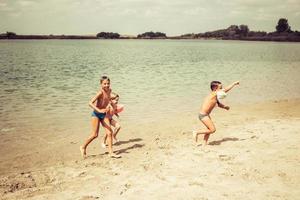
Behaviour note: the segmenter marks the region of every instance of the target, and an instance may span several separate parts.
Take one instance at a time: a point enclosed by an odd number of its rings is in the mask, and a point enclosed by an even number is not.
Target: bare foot
[[[105,143],[101,143],[101,147],[104,148],[106,148],[106,144]]]
[[[204,140],[202,142],[202,147],[206,148],[205,147],[207,148],[208,142]]]
[[[209,153],[210,151],[210,149],[206,148],[205,149],[204,147],[200,149],[205,153]]]
[[[80,146],[81,157],[82,156],[84,158],[86,158],[86,149],[82,146]]]
[[[210,149],[209,144],[208,146],[206,141],[203,141],[201,146],[201,150],[206,153],[210,152]]]
[[[112,153],[108,155],[112,158],[121,158],[121,156],[117,154],[113,153]]]
[[[113,137],[114,143],[112,144],[115,144],[119,142],[119,141],[116,137],[116,135],[113,135]]]

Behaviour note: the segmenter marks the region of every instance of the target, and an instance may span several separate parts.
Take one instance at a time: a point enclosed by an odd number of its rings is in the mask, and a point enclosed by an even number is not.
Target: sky
[[[296,30],[300,31],[300,0],[0,0],[0,34],[9,31],[19,34],[63,34],[86,35],[94,35],[100,32],[116,32],[122,35],[135,35],[149,31],[158,31],[166,33],[169,37],[188,33],[201,33],[226,28],[232,25],[239,25],[243,24],[248,25],[250,30],[271,32],[275,31],[275,27],[280,18],[286,18],[292,30]]]

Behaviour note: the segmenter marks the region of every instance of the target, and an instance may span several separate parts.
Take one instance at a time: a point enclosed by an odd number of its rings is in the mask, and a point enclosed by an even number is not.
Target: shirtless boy
[[[106,116],[106,114],[109,110],[110,97],[111,93],[110,84],[110,79],[106,76],[102,76],[101,81],[100,79],[101,88],[99,92],[93,97],[89,103],[89,107],[93,108],[92,117],[92,132],[90,136],[85,142],[83,146],[80,146],[80,150],[83,157],[85,158],[86,154],[86,149],[89,144],[96,138],[98,137],[99,130],[100,126],[100,122],[104,128],[107,136],[108,144],[108,149],[110,157],[118,158],[121,156],[114,153],[113,154],[112,143],[112,131],[110,121]]]
[[[222,104],[219,99],[225,98],[228,91],[232,89],[234,86],[239,85],[239,81],[237,81],[228,86],[223,89],[222,88],[222,83],[218,81],[212,81],[210,85],[212,92],[205,98],[203,103],[200,109],[199,116],[198,116],[200,121],[205,125],[207,129],[202,131],[193,131],[193,137],[196,143],[198,142],[198,135],[200,134],[204,134],[204,141],[203,146],[206,146],[208,143],[209,136],[216,131],[214,124],[211,119],[210,114],[216,105],[221,108],[228,110],[231,108]]]

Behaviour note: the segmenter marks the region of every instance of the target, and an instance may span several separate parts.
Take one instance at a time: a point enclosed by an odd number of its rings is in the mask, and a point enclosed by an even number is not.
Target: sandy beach
[[[45,143],[31,141],[26,143],[28,148],[24,149],[12,148],[9,153],[7,148],[1,148],[0,169],[0,198],[4,200],[19,199],[76,199],[81,200],[98,199],[225,199],[296,199],[300,196],[300,99],[276,101],[247,105],[234,105],[229,113],[216,108],[212,115],[218,130],[211,136],[209,145],[205,151],[194,144],[191,134],[192,127],[196,124],[201,127],[195,116],[186,119],[178,120],[178,116],[173,119],[174,123],[151,124],[134,127],[128,127],[124,124],[119,137],[121,141],[115,145],[115,151],[123,157],[119,159],[111,159],[100,145],[100,140],[95,141],[88,149],[88,157],[84,160],[80,157],[79,146],[88,135],[83,133],[65,138],[56,141],[51,138],[43,138]],[[15,146],[10,142],[16,138],[10,138],[3,129],[1,133],[4,140],[1,144]]]

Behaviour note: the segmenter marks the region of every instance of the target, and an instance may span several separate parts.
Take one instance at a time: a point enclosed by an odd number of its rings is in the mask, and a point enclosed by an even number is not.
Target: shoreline
[[[255,42],[259,41],[264,42],[296,42],[294,43],[300,42],[300,37],[293,38],[283,37],[249,37],[237,38],[223,37],[225,38],[219,37],[205,37],[193,38],[176,36],[172,36],[164,38],[145,38],[131,37],[109,38],[98,38],[95,36],[83,36],[77,35],[71,36],[73,35],[67,36],[58,36],[60,35],[55,36],[39,35],[33,37],[31,36],[21,35],[16,37],[10,38],[6,38],[0,37],[0,41],[21,40],[212,40],[233,41],[247,41],[251,42],[251,41]]]
[[[123,157],[119,159],[109,159],[104,150],[100,146],[99,140],[92,143],[88,150],[88,159],[82,160],[80,156],[79,145],[87,135],[83,133],[53,144],[48,147],[33,142],[29,149],[36,145],[45,150],[31,154],[25,151],[20,155],[15,155],[11,158],[1,159],[0,192],[4,199],[104,199],[138,199],[140,194],[144,195],[145,199],[163,199],[175,192],[179,192],[175,199],[180,199],[188,191],[187,198],[220,199],[239,199],[246,195],[246,199],[291,199],[300,193],[298,189],[300,185],[300,170],[296,165],[300,161],[298,145],[300,141],[300,98],[278,101],[270,101],[248,105],[237,104],[232,106],[231,111],[225,113],[220,109],[214,109],[212,116],[213,120],[216,124],[217,130],[211,137],[209,141],[210,145],[207,153],[201,151],[201,147],[194,145],[190,131],[195,123],[202,128],[195,115],[176,122],[171,119],[156,125],[160,129],[151,129],[152,124],[141,126],[131,129],[124,124],[124,128],[120,134],[120,143],[114,148]],[[218,186],[218,193],[214,190]]]
[[[230,111],[224,111],[223,109],[215,108],[211,114],[212,119],[216,126],[217,130],[215,136],[220,131],[234,125],[238,125],[242,123],[250,123],[266,119],[293,118],[300,118],[300,98],[295,99],[274,101],[275,100],[258,103],[242,104],[234,104],[229,107],[231,107]],[[159,122],[142,122],[132,125],[122,124],[122,129],[120,135],[120,139],[129,139],[139,138],[139,141],[150,140],[156,137],[162,137],[166,135],[179,136],[182,134],[189,133],[194,127],[203,128],[202,124],[197,117],[198,110],[187,114],[178,122],[178,116],[174,116]],[[76,133],[72,133],[69,138],[65,138],[61,141],[62,138],[55,138],[54,136],[50,138],[42,138],[39,136],[35,138],[36,142],[33,146],[38,148],[28,148],[35,150],[29,154],[23,150],[23,155],[17,155],[17,157],[24,156],[29,158],[31,153],[34,159],[38,159],[42,151],[46,156],[49,152],[57,162],[55,153],[60,153],[56,150],[53,152],[48,146],[43,146],[45,142],[50,146],[64,145],[69,146],[68,150],[72,149],[75,151],[68,156],[70,161],[79,153],[77,147],[88,136],[89,132],[85,132],[80,131],[80,134]],[[95,141],[90,144],[90,151],[94,153],[101,151],[103,154],[106,150],[100,147],[100,140],[104,133],[100,131],[99,136]],[[4,167],[0,165],[0,176],[5,175],[4,171]],[[3,138],[7,143],[2,143],[2,146],[11,142],[10,138]],[[0,159],[0,163],[4,163],[4,156]],[[16,135],[11,133],[4,136]],[[64,155],[69,152],[65,150]],[[43,149],[48,149],[47,151],[43,151]],[[20,170],[23,168],[15,168]],[[89,131],[90,126],[87,126]],[[175,126],[173,122],[176,122]],[[47,136],[51,136],[48,133]]]
[[[172,39],[174,38],[158,39],[146,39],[132,38],[114,39],[93,39],[89,38],[83,39],[60,39],[55,38],[51,39],[0,39],[0,41],[21,41],[36,40],[40,40],[38,41],[45,40],[43,41],[48,40],[192,40],[199,41],[203,40],[203,41],[207,40],[211,40],[228,41],[240,41],[259,42],[277,42],[284,43],[282,42],[295,43],[299,43],[300,41],[300,39],[295,41],[289,40],[269,40],[261,39],[263,40],[247,39],[226,39],[208,38],[201,38],[197,39],[185,38],[180,38]]]

